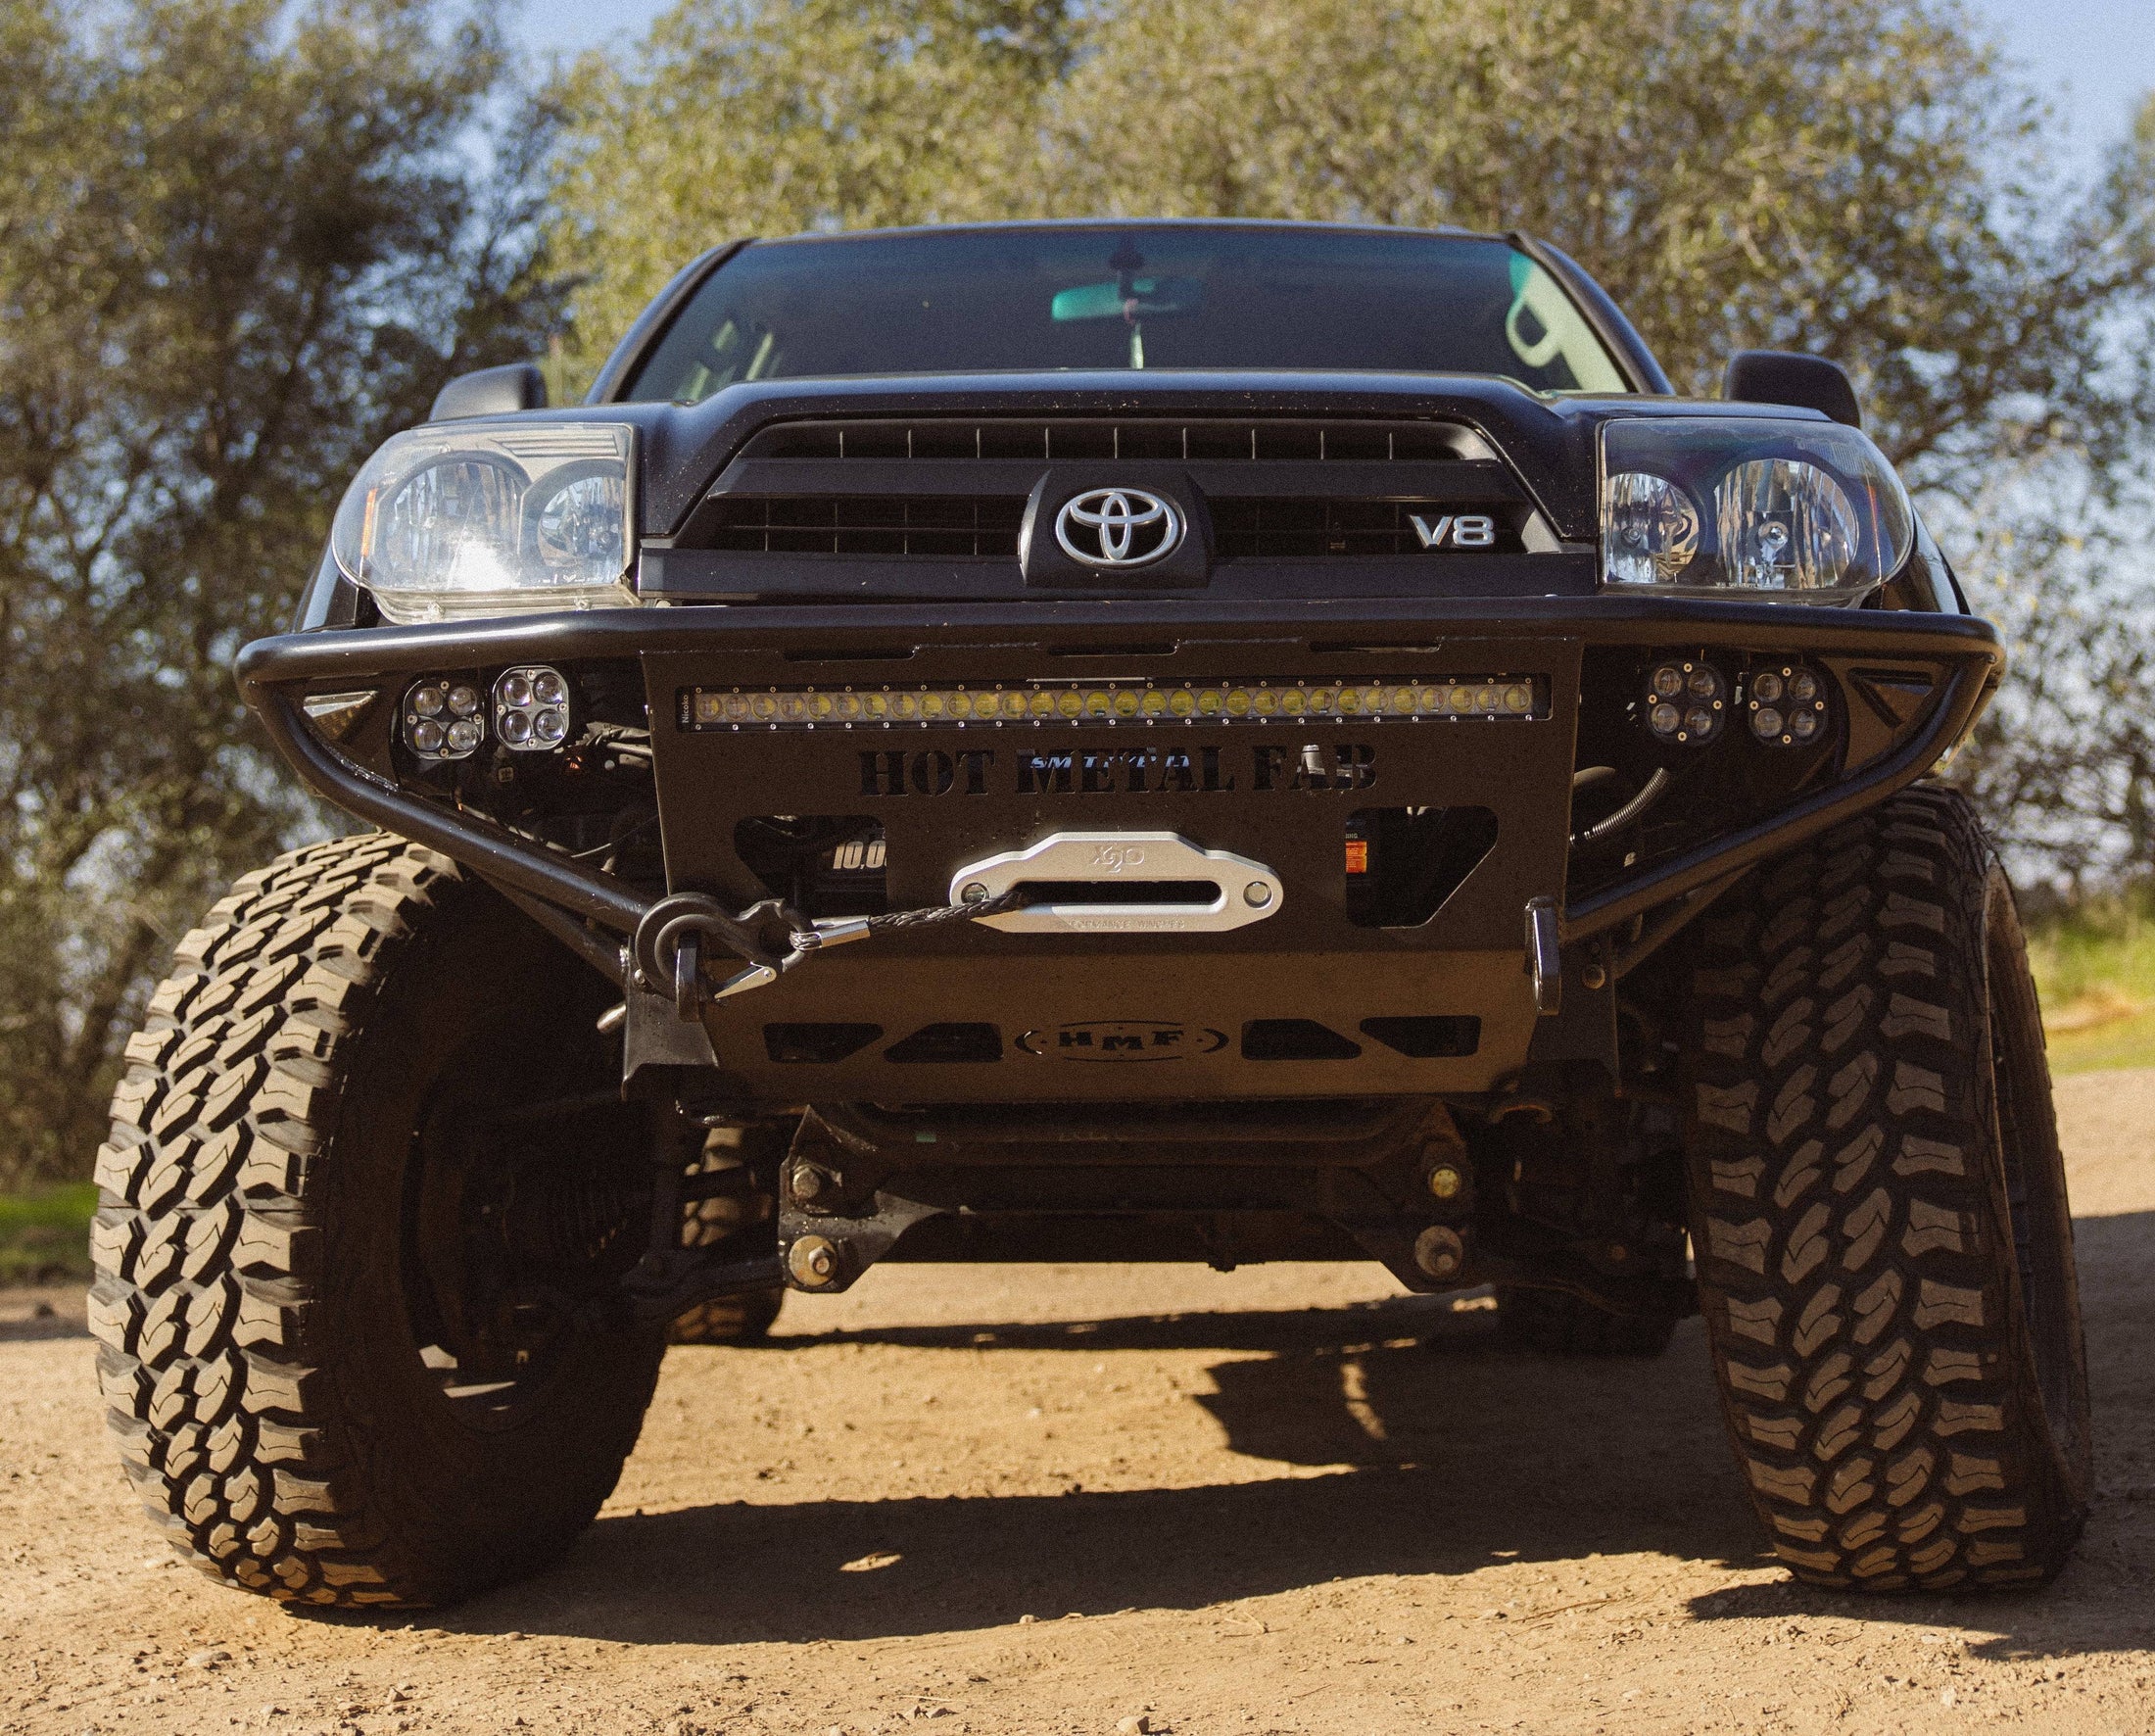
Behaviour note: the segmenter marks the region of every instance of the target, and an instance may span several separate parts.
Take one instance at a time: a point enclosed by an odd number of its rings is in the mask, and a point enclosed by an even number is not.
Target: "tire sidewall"
[[[408,1561],[407,1576],[443,1595],[531,1569],[557,1553],[596,1516],[633,1444],[665,1348],[659,1331],[584,1310],[540,1389],[506,1426],[473,1427],[455,1411],[424,1365],[407,1286],[414,1280],[410,1240],[421,1122],[448,1067],[481,1052],[557,1037],[572,1020],[591,1031],[580,970],[487,889],[444,881],[399,949],[350,1056],[333,1135],[320,1159],[325,1169],[320,1311],[325,1374],[366,1485],[366,1507],[386,1517]],[[510,1011],[524,995],[566,997],[568,1019],[520,1019]]]
[[[1979,1077],[1985,1096],[1983,1116],[1990,1136],[1986,1171],[1993,1220],[2017,1253],[2020,1231],[2029,1232],[2035,1257],[2031,1273],[2019,1258],[2001,1259],[2020,1395],[2068,1507],[2084,1507],[2092,1487],[2092,1451],[2084,1346],[2074,1239],[2061,1143],[2057,1133],[2039,1008],[2012,889],[2001,864],[1991,855],[1987,858],[1980,934],[1986,1026],[1981,1037]],[[2020,1074],[2020,1088],[2001,1075],[2001,1065]],[[2038,1342],[2037,1314],[2050,1316]],[[2011,1177],[2018,1166],[2024,1184],[2016,1190]]]

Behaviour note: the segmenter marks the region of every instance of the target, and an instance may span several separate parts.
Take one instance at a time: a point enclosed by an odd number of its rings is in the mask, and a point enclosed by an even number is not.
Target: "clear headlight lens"
[[[1683,490],[1661,477],[1639,471],[1628,471],[1608,477],[1604,500],[1604,580],[1625,583],[1675,583],[1698,552],[1700,524],[1697,506]]]
[[[1836,423],[1708,416],[1614,419],[1603,425],[1603,583],[1677,595],[1756,594],[1762,599],[1845,603],[1859,600],[1899,568],[1912,551],[1915,521],[1904,491],[1887,460],[1861,432]]]
[[[340,505],[330,542],[342,572],[373,594],[385,617],[401,623],[635,603],[626,581],[633,546],[633,428],[608,422],[527,422],[498,427],[476,422],[432,425],[394,436],[367,462]]]

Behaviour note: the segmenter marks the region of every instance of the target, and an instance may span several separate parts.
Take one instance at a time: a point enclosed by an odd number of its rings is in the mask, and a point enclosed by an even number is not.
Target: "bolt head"
[[[792,1174],[792,1190],[796,1197],[813,1200],[824,1192],[829,1179],[821,1170],[811,1165],[795,1165]]]
[[[1431,1226],[1421,1231],[1414,1244],[1414,1259],[1419,1270],[1432,1278],[1445,1279],[1456,1276],[1462,1270],[1464,1259],[1464,1244],[1458,1232],[1447,1226]]]
[[[1606,971],[1602,965],[1592,964],[1583,969],[1581,980],[1584,987],[1591,991],[1598,991],[1605,987],[1608,979]]]
[[[1273,890],[1269,884],[1259,881],[1252,881],[1246,885],[1243,895],[1247,904],[1254,908],[1262,909],[1269,905],[1273,898]]]
[[[960,896],[962,903],[973,904],[986,901],[990,894],[986,885],[974,881],[961,889]]]
[[[1459,1196],[1464,1188],[1464,1180],[1459,1169],[1448,1163],[1440,1163],[1430,1171],[1427,1181],[1429,1191],[1435,1197],[1442,1200],[1450,1200]]]
[[[803,1287],[816,1288],[826,1286],[837,1278],[838,1270],[838,1248],[827,1238],[820,1235],[806,1235],[795,1240],[788,1250],[787,1261],[789,1271],[795,1282]]]

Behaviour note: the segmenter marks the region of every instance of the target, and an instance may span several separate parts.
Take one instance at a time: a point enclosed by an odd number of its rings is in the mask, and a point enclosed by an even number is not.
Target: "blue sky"
[[[2103,145],[2121,134],[2138,99],[2155,86],[2155,24],[2146,0],[1967,0],[1971,11],[1993,29],[2054,102],[2065,130],[2057,145],[2065,166],[2082,170],[2092,165]],[[521,34],[533,49],[571,51],[635,37],[665,5],[665,0],[522,0]]]

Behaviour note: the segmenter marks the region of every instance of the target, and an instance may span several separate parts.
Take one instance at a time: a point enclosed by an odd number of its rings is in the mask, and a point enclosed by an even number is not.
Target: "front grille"
[[[1201,462],[1328,461],[1333,462],[1448,461],[1493,457],[1474,431],[1456,424],[1407,421],[1170,417],[1137,419],[951,418],[795,422],[762,430],[738,456],[747,459],[916,460],[941,459],[1072,461],[1135,460]]]
[[[748,553],[939,557],[1016,556],[1025,498],[963,496],[829,498],[746,495],[718,497],[715,518],[703,541],[714,550]]]
[[[1393,558],[1444,548],[1436,522],[1469,514],[1492,521],[1494,537],[1471,546],[1500,553],[1519,550],[1531,506],[1509,471],[1475,430],[1443,422],[1180,417],[1071,419],[1007,418],[784,422],[756,433],[733,459],[685,528],[676,547],[747,555],[1010,561],[1017,556],[1027,501],[1052,465],[1131,465],[1130,478],[1162,480],[1192,484],[1211,513],[1215,559]]]

